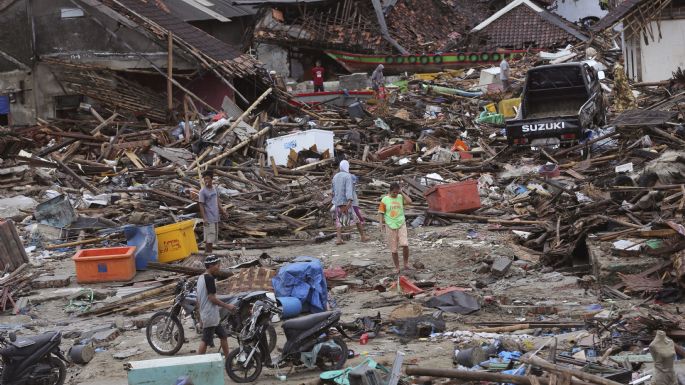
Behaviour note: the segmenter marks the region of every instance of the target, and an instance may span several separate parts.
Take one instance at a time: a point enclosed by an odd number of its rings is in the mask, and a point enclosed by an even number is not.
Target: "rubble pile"
[[[523,384],[637,384],[670,377],[675,353],[682,357],[685,323],[678,307],[685,289],[685,164],[684,93],[671,93],[680,79],[637,94],[634,109],[617,102],[616,85],[608,71],[615,63],[610,53],[592,60],[608,75],[600,78],[607,123],[593,126],[573,143],[521,147],[506,138],[506,120],[517,119],[527,70],[540,63],[572,61],[589,55],[572,46],[560,53],[535,53],[510,63],[513,85],[505,90],[493,68],[478,67],[395,78],[367,101],[352,100],[343,106],[301,104],[275,83],[244,110],[204,113],[188,97],[184,116],[167,120],[163,100],[129,89],[132,94],[150,101],[136,113],[131,111],[140,101],[126,99],[126,93],[99,95],[98,104],[82,104],[77,117],[39,121],[37,126],[21,131],[0,130],[0,218],[2,276],[0,309],[15,315],[33,314],[55,298],[65,303],[59,313],[73,315],[72,339],[87,340],[100,349],[117,346],[117,360],[135,356],[140,350],[113,343],[123,334],[145,328],[147,320],[135,317],[171,307],[179,294],[178,280],[202,275],[204,256],[197,244],[201,174],[211,169],[227,218],[220,223],[220,241],[213,246],[224,261],[218,286],[230,292],[274,289],[284,268],[300,262],[323,270],[297,282],[323,286],[323,306],[375,313],[378,308],[394,307],[390,315],[365,315],[344,327],[363,345],[389,337],[413,346],[446,343],[454,369],[425,368],[415,361],[406,371],[418,384],[439,381],[418,376]],[[360,205],[371,228],[378,204],[392,182],[399,182],[414,202],[405,212],[422,252],[451,247],[463,260],[448,259],[445,266],[430,266],[428,260],[416,259],[411,270],[400,275],[357,254],[352,262],[339,263],[332,242],[336,235],[331,203],[331,180],[343,159],[349,160]],[[79,270],[92,251],[106,248],[124,257],[137,253],[125,284],[100,286]],[[318,260],[275,256],[289,247],[308,251],[321,244],[328,249],[324,268]],[[537,297],[527,300],[503,295],[516,285],[536,284]],[[126,317],[124,322],[81,333],[80,325],[109,317]],[[544,301],[545,290],[574,290],[580,300]],[[56,265],[72,258],[77,270],[77,283]],[[56,298],[34,293],[38,290],[50,290]],[[379,345],[361,359],[384,351]],[[485,234],[497,239],[483,247]],[[127,87],[123,81],[108,92]],[[261,250],[276,249],[272,256]]]

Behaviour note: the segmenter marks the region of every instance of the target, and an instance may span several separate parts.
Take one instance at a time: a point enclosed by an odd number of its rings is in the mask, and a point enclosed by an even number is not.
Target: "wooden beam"
[[[167,74],[167,107],[170,113],[173,109],[173,84],[171,80],[173,77],[173,34],[169,31],[168,36]]]

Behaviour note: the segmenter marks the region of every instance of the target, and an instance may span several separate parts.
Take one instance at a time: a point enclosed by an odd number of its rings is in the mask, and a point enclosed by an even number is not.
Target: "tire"
[[[275,329],[273,325],[270,324],[266,329],[265,332],[265,336],[267,339],[269,353],[273,352],[276,347],[277,341],[277,334]]]
[[[255,351],[246,369],[240,361],[241,350],[238,347],[230,352],[226,359],[225,368],[227,374],[235,383],[247,383],[256,381],[261,373],[263,365],[260,350]],[[245,374],[240,375],[241,372]]]
[[[65,363],[60,359],[51,355],[48,360],[48,364],[54,369],[58,370],[58,377],[56,381],[50,385],[63,385],[65,382],[67,373]]]
[[[181,348],[185,340],[184,331],[181,322],[177,317],[165,311],[161,311],[154,314],[150,319],[146,328],[146,335],[148,343],[154,351],[161,355],[175,355]]]
[[[316,363],[320,370],[326,372],[324,371],[338,370],[343,368],[348,357],[348,348],[345,342],[342,337],[337,336],[329,339],[334,342],[342,348],[341,357],[323,357],[319,356]]]

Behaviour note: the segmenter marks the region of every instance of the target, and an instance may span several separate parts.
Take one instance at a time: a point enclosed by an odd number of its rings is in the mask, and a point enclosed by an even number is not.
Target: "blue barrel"
[[[153,225],[139,226],[128,225],[124,227],[124,234],[127,240],[127,246],[136,246],[135,257],[136,270],[146,270],[148,262],[157,262],[158,258],[158,249],[156,233]]]
[[[302,312],[302,304],[298,298],[294,297],[277,297],[277,301],[281,304],[283,311],[282,318],[289,318],[294,317],[298,315]]]

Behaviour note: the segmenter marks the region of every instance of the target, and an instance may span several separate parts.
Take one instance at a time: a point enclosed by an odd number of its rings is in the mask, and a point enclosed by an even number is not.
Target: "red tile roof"
[[[556,16],[546,11],[537,12],[525,4],[520,4],[474,33],[469,39],[469,45],[471,49],[485,50],[499,48],[522,49],[531,47],[538,48],[550,48],[562,46],[571,43],[576,43],[586,38],[585,36]]]

